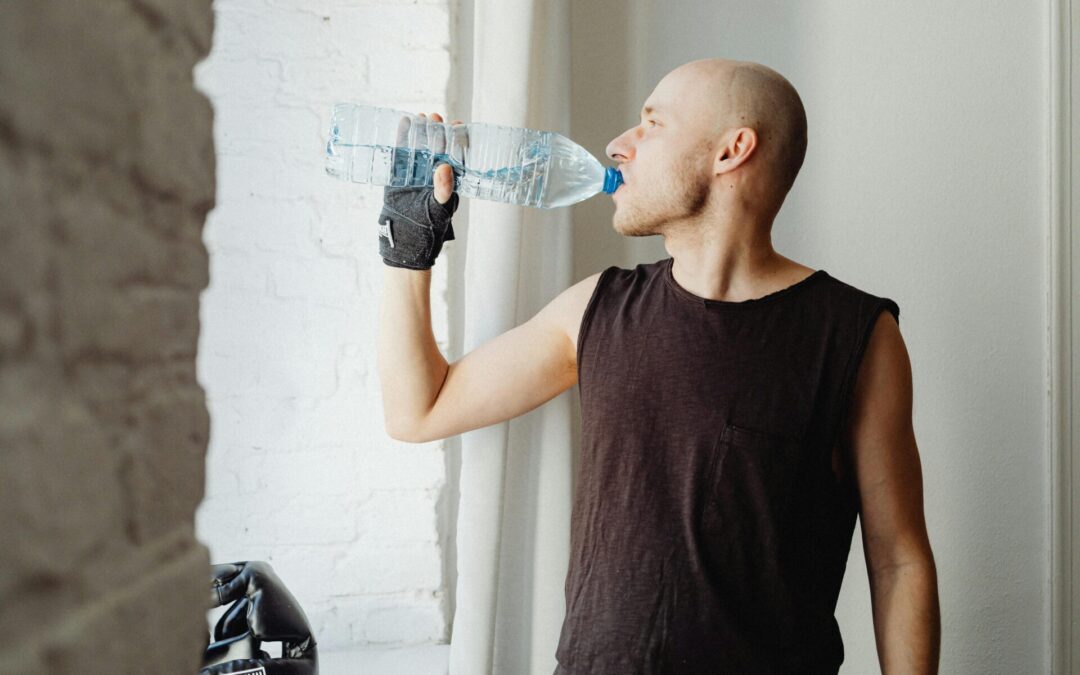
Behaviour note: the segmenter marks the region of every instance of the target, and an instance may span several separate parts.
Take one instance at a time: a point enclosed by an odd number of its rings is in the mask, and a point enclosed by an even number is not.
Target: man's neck
[[[675,280],[682,288],[702,298],[735,302],[761,297],[792,285],[814,271],[779,254],[772,247],[771,238],[767,232],[763,236],[751,237],[744,233],[725,236],[721,233],[713,231],[704,233],[688,234],[673,233],[665,235],[665,248],[673,259],[672,273]]]

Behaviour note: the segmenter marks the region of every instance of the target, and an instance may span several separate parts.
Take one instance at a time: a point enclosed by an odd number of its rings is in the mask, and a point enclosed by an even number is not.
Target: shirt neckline
[[[672,270],[674,258],[669,256],[663,263],[663,276],[667,284],[680,298],[705,307],[736,309],[762,306],[791,295],[796,291],[809,285],[818,279],[828,276],[827,270],[821,269],[816,270],[809,275],[791,285],[760,297],[739,301],[729,301],[704,298],[692,293],[679,285],[673,276]]]

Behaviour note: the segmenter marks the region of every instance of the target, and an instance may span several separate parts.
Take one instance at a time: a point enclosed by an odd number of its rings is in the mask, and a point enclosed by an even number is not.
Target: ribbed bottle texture
[[[449,163],[454,171],[454,188],[461,196],[542,208],[554,208],[579,202],[600,192],[613,192],[622,181],[618,169],[604,167],[585,149],[559,133],[479,123],[451,125],[399,110],[341,102],[334,107],[326,153],[326,172],[347,181],[399,187],[433,185],[433,171],[439,162]]]

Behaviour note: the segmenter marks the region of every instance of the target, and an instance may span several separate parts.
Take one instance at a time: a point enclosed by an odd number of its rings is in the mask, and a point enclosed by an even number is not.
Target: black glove
[[[459,205],[459,195],[455,191],[444,205],[435,200],[433,186],[407,187],[395,187],[385,186],[384,191],[384,205],[379,217],[379,252],[386,265],[418,270],[431,268],[445,241],[455,239],[451,219]]]
[[[446,204],[441,204],[434,198],[434,186],[406,187],[385,186],[384,191],[384,205],[379,217],[379,251],[386,265],[418,270],[431,269],[445,241],[455,239],[451,219],[458,206],[459,197],[455,190]],[[445,152],[447,144],[444,125],[425,118],[401,117],[397,129],[397,147],[403,148],[415,142],[415,147],[427,146],[436,154]],[[413,157],[413,175],[428,171],[427,156],[417,153]],[[432,178],[441,162],[437,162],[430,169]]]
[[[215,625],[212,644],[208,636],[200,675],[215,675],[238,672],[251,673],[259,672],[268,675],[315,675],[318,671],[318,652],[316,642],[304,611],[267,562],[260,561],[244,561],[211,566],[210,608],[232,603]],[[273,657],[261,647],[264,642],[281,642],[281,657]]]

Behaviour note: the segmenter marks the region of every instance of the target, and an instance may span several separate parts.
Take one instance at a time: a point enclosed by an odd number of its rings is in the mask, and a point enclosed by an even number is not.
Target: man
[[[607,155],[619,163],[626,182],[614,193],[614,230],[628,236],[662,235],[669,258],[629,270],[612,266],[571,286],[528,321],[448,364],[435,346],[429,315],[430,270],[457,204],[450,166],[437,169],[434,188],[388,190],[382,222],[404,246],[390,247],[388,233],[379,239],[387,266],[379,340],[379,366],[389,435],[421,443],[497,423],[532,410],[575,384],[580,384],[583,427],[580,481],[573,508],[570,565],[565,588],[567,611],[556,655],[558,673],[836,673],[844,655],[834,610],[858,514],[861,522],[879,659],[884,673],[936,673],[940,635],[935,566],[924,523],[920,461],[912,427],[912,377],[894,300],[875,296],[774,252],[770,227],[802,164],[806,146],[806,117],[798,95],[787,79],[757,63],[707,58],[685,64],[664,77],[644,104],[640,123],[609,143]]]

